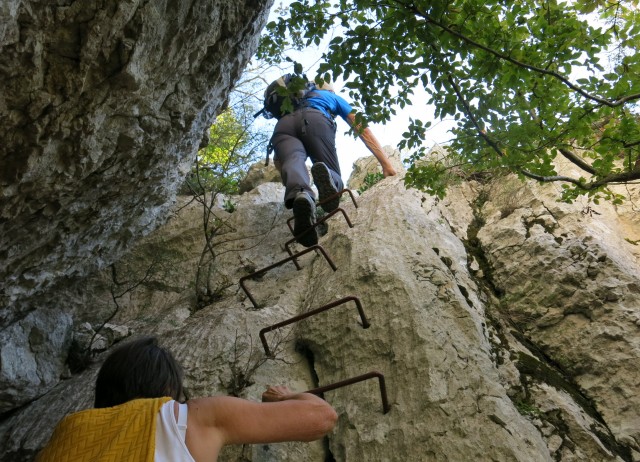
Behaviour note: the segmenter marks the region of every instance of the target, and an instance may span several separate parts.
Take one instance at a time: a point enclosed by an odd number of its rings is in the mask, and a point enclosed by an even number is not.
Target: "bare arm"
[[[329,404],[317,396],[306,393],[292,393],[287,387],[269,387],[263,395],[263,404],[238,398],[225,396],[197,399],[188,401],[189,407],[187,434],[187,446],[194,456],[206,448],[209,455],[213,450],[218,451],[223,445],[238,444],[269,443],[287,441],[312,441],[320,438],[332,430],[337,419],[337,414]]]
[[[356,122],[354,113],[350,113],[347,117],[347,121],[351,126],[355,128],[358,133],[360,138],[376,158],[381,165],[384,177],[396,175],[396,172],[377,139],[369,128],[365,128],[361,131]]]

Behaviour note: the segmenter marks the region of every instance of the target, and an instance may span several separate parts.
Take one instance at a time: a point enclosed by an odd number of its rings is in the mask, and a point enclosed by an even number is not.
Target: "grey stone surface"
[[[138,239],[163,222],[186,169],[193,160],[200,141],[256,47],[258,35],[265,22],[271,0],[229,2],[160,0],[47,2],[9,0],[0,6],[0,81],[3,87],[0,97],[0,189],[0,328],[24,316],[34,306],[24,301],[66,277],[75,277],[110,264]]]
[[[69,314],[59,309],[51,309],[43,312],[32,312],[23,319],[0,332],[0,382],[0,413],[6,412],[16,407],[16,403],[23,403],[33,400],[55,386],[68,371],[66,364],[66,353],[70,347],[72,319]]]
[[[193,161],[202,135],[225,103],[230,90],[256,48],[258,36],[265,22],[272,0],[229,2],[159,0],[46,2],[9,0],[0,5],[0,188],[0,331],[4,341],[0,345],[0,390],[2,411],[14,408],[50,390],[65,373],[69,342],[49,341],[44,348],[26,344],[39,322],[53,323],[55,316],[61,317],[52,330],[59,338],[72,339],[71,319],[90,320],[94,329],[116,308],[107,299],[97,306],[89,306],[81,278],[114,262],[139,239],[165,222],[184,174]],[[120,333],[113,332],[97,338],[93,348],[107,348]],[[126,298],[125,286],[103,277],[103,283],[114,287],[114,295]],[[14,360],[24,361],[16,373]]]
[[[569,205],[556,203],[552,190],[518,182],[513,179],[487,189],[487,201],[481,209],[487,221],[477,235],[492,269],[491,278],[497,290],[503,293],[501,304],[505,312],[521,334],[555,364],[561,373],[572,378],[577,390],[594,403],[590,414],[607,425],[599,430],[604,434],[611,432],[616,441],[609,441],[640,453],[640,396],[631,390],[640,388],[640,273],[638,269],[638,251],[632,239],[638,231],[631,225],[624,208],[616,209],[608,203],[599,205],[591,204],[588,212],[579,204]],[[632,203],[637,200],[637,192],[630,190]]]
[[[373,175],[383,172],[376,158],[372,155],[364,157],[362,157],[356,160],[353,165],[353,169],[347,183],[347,187],[357,192],[361,188],[366,185],[365,178],[369,175]],[[389,146],[384,146],[383,150],[390,160],[397,172],[401,174],[405,170],[401,160],[399,151]]]
[[[246,284],[259,305],[255,307],[238,285],[239,278],[287,258],[285,243],[291,239],[279,184],[273,170],[253,169],[231,214],[221,208],[222,198],[209,208],[174,195],[203,135],[251,54],[271,3],[267,0],[233,2],[195,0],[52,2],[9,0],[0,4],[0,139],[0,413],[0,459],[31,461],[63,415],[91,406],[94,377],[107,349],[128,335],[155,334],[174,351],[187,370],[186,385],[190,396],[230,393],[256,400],[267,385],[282,382],[300,391],[376,370],[385,374],[391,411],[383,415],[377,382],[371,380],[325,393],[341,417],[326,443],[294,443],[226,448],[221,461],[420,461],[477,460],[640,461],[640,336],[638,192],[630,187],[631,200],[621,206],[585,202],[558,204],[554,187],[540,188],[505,177],[489,184],[463,183],[441,201],[404,187],[402,176],[383,180],[358,198],[357,208],[347,199],[341,203],[355,227],[337,213],[320,243],[336,268],[335,272],[320,251],[298,257],[299,271],[291,261]],[[257,335],[261,328],[347,296],[359,296],[372,327],[364,330],[351,302],[266,337],[277,358],[266,358]],[[366,174],[377,170],[374,158],[364,158],[356,169],[349,187],[359,189]],[[205,236],[203,224],[208,219],[216,231]]]
[[[256,188],[260,183],[271,182],[281,183],[281,179],[280,174],[274,165],[273,160],[270,160],[269,165],[267,165],[263,162],[259,162],[251,166],[245,178],[239,183],[239,190],[240,194],[250,191]]]
[[[259,306],[255,308],[237,282],[241,277],[287,258],[283,244],[291,238],[286,222],[291,213],[282,207],[282,185],[267,182],[236,198],[237,208],[231,215],[218,206],[211,210],[224,225],[213,241],[214,260],[204,260],[203,206],[180,198],[175,212],[164,227],[148,236],[115,265],[120,281],[146,279],[119,299],[119,310],[109,323],[130,328],[131,334],[156,333],[185,365],[189,396],[233,393],[256,401],[267,384],[282,383],[301,391],[376,370],[384,373],[391,410],[384,415],[377,381],[368,380],[324,394],[339,413],[339,421],[326,444],[289,443],[225,448],[220,461],[325,461],[329,451],[336,461],[543,460],[574,461],[638,461],[636,434],[640,407],[636,400],[638,351],[636,347],[638,306],[633,292],[637,253],[625,239],[637,226],[626,210],[602,204],[594,214],[585,216],[580,204],[560,205],[545,190],[505,179],[498,184],[465,183],[440,201],[404,187],[402,177],[384,179],[358,198],[357,209],[348,199],[341,203],[354,225],[351,229],[340,214],[332,218],[320,244],[338,268],[334,272],[321,254],[311,253],[299,257],[300,271],[290,261],[246,284]],[[89,406],[91,386],[101,355],[89,369],[68,379],[0,423],[0,454],[15,460],[29,460],[63,414]],[[259,329],[346,296],[358,296],[372,327],[363,330],[353,301],[266,336],[268,344],[277,351],[276,360],[266,358],[258,337]],[[105,310],[77,312],[95,328],[101,318],[111,313],[111,272],[98,272],[85,281],[85,304]],[[204,302],[200,297],[203,287],[216,288],[217,296]],[[205,262],[207,278],[197,281],[197,268]],[[68,300],[78,304],[77,294],[71,293]],[[78,318],[76,331],[83,330]]]

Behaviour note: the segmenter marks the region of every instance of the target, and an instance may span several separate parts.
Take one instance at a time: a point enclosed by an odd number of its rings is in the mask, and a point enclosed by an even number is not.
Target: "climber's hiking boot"
[[[297,242],[306,247],[310,247],[318,243],[318,238],[316,230],[313,226],[316,210],[315,203],[308,193],[304,192],[299,192],[293,202],[293,213],[295,218],[294,223],[294,235]]]
[[[323,210],[328,213],[332,212],[339,206],[340,196],[337,195],[338,191],[328,167],[323,162],[317,162],[311,167],[311,171],[314,182],[318,190],[319,198],[319,203]],[[326,202],[324,201],[333,196],[336,196]]]

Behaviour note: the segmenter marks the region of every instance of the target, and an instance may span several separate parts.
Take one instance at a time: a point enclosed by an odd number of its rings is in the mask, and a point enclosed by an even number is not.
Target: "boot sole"
[[[326,165],[317,163],[312,166],[311,171],[314,182],[318,190],[319,198],[319,204],[325,212],[329,213],[335,210],[339,206],[340,196],[335,196],[338,192],[334,184],[327,166]],[[337,197],[330,199],[333,196]]]
[[[313,226],[314,210],[314,205],[308,200],[304,198],[296,198],[293,203],[294,223],[294,235],[297,242],[306,247],[309,247],[318,243],[318,239],[317,232]]]

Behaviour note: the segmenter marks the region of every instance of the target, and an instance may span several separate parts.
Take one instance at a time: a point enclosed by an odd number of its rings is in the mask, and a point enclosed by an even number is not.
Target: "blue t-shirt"
[[[352,112],[352,107],[346,100],[330,91],[316,89],[309,93],[306,99],[306,105],[309,107],[320,110],[328,117],[332,118],[338,115],[342,117],[346,122],[347,118],[347,115]]]

